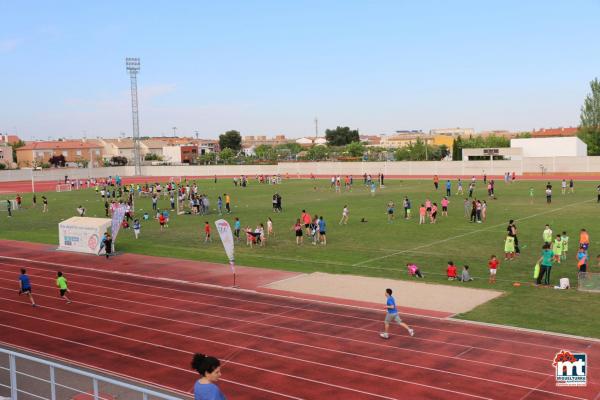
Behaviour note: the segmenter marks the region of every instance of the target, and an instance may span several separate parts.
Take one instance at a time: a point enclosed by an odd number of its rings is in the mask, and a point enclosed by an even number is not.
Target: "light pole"
[[[126,60],[126,68],[130,75],[131,85],[132,114],[133,128],[134,154],[135,175],[141,175],[140,147],[139,140],[139,124],[138,107],[137,84],[137,75],[140,70],[140,58],[127,58]]]

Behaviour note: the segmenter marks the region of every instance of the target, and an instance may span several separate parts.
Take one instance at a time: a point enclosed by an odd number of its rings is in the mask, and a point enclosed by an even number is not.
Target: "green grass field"
[[[576,182],[576,193],[561,195],[559,181],[554,182],[554,198],[551,205],[546,204],[544,194],[545,182],[496,183],[496,200],[488,199],[480,182],[474,195],[488,201],[487,220],[482,224],[469,223],[463,214],[463,197],[455,196],[456,186],[454,181],[448,217],[439,217],[437,224],[418,225],[418,206],[428,197],[439,204],[445,192],[442,185],[436,192],[431,181],[387,181],[387,186],[373,195],[357,180],[353,191],[339,194],[329,189],[328,181],[288,180],[279,185],[258,184],[252,180],[247,188],[234,188],[230,180],[199,180],[200,192],[209,194],[212,209],[216,209],[216,195],[228,192],[231,196],[233,213],[224,217],[232,223],[235,216],[240,218],[242,226],[254,226],[270,217],[274,220],[275,237],[264,247],[247,248],[242,240],[236,250],[236,264],[305,272],[320,271],[339,274],[351,274],[401,279],[407,279],[406,262],[416,262],[425,274],[425,282],[488,288],[487,260],[493,253],[502,260],[507,221],[514,218],[517,222],[522,254],[516,261],[501,262],[495,289],[504,290],[506,294],[458,318],[594,337],[600,337],[600,321],[594,316],[600,308],[600,294],[530,286],[534,264],[540,254],[544,224],[550,224],[555,234],[566,230],[570,238],[570,250],[567,260],[552,269],[552,284],[558,284],[559,277],[569,277],[573,286],[577,285],[577,269],[575,259],[579,229],[588,228],[592,242],[590,252],[592,272],[600,272],[595,257],[599,252],[600,227],[594,182]],[[219,217],[214,210],[209,216],[171,215],[170,227],[161,233],[155,220],[143,222],[141,238],[135,241],[132,231],[120,231],[117,241],[117,251],[226,263],[224,251],[218,237],[210,244],[203,243],[203,224],[206,219],[212,224]],[[13,213],[13,219],[1,213],[0,238],[58,244],[58,222],[76,214],[75,208],[81,203],[87,210],[87,216],[104,216],[103,201],[92,189],[76,192],[48,193],[50,213],[42,215],[39,193],[37,210],[31,208],[31,194],[24,195],[24,209]],[[328,246],[296,245],[292,226],[303,208],[311,214],[324,215],[327,222]],[[453,260],[460,270],[467,263],[475,281],[468,283],[448,282],[444,276],[447,260]],[[402,197],[409,195],[413,208],[413,219],[402,219]],[[277,191],[282,195],[284,213],[272,213],[271,197]],[[387,224],[386,205],[391,199],[396,203],[396,221]],[[136,215],[152,208],[150,198],[136,199]],[[350,223],[342,227],[338,224],[344,204],[350,207]],[[534,204],[530,204],[529,187],[535,187]],[[168,198],[159,201],[159,208],[168,207]],[[515,281],[524,282],[521,287],[513,287]],[[361,223],[363,217],[369,222]]]

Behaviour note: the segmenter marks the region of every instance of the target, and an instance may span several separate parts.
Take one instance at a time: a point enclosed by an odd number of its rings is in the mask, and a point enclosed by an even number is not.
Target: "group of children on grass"
[[[300,216],[291,228],[294,231],[297,245],[302,245],[304,240],[304,235],[306,235],[308,239],[314,246],[318,243],[322,245],[327,245],[326,226],[326,222],[323,215],[319,216],[314,214],[313,218],[305,209],[303,209]],[[340,220],[340,224],[347,224],[349,216],[349,210],[346,204],[342,212],[342,219]]]

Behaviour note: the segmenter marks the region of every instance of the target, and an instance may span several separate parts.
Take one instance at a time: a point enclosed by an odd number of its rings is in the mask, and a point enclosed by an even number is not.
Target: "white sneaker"
[[[411,337],[415,336],[414,335],[414,331],[413,329],[409,329],[408,332]]]
[[[389,339],[389,335],[386,333],[382,332],[381,334],[380,332],[380,337],[385,339]]]

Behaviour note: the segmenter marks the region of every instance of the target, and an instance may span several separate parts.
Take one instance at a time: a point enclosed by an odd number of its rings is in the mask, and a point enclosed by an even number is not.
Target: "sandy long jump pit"
[[[446,312],[454,314],[466,312],[481,304],[500,296],[503,292],[495,290],[480,289],[467,287],[468,283],[456,282],[456,286],[425,283],[421,282],[369,277],[350,275],[339,275],[317,272],[309,274],[301,274],[295,277],[274,282],[263,287],[271,289],[320,296],[331,297],[355,301],[385,304],[385,288],[391,288],[396,301],[399,306]]]

